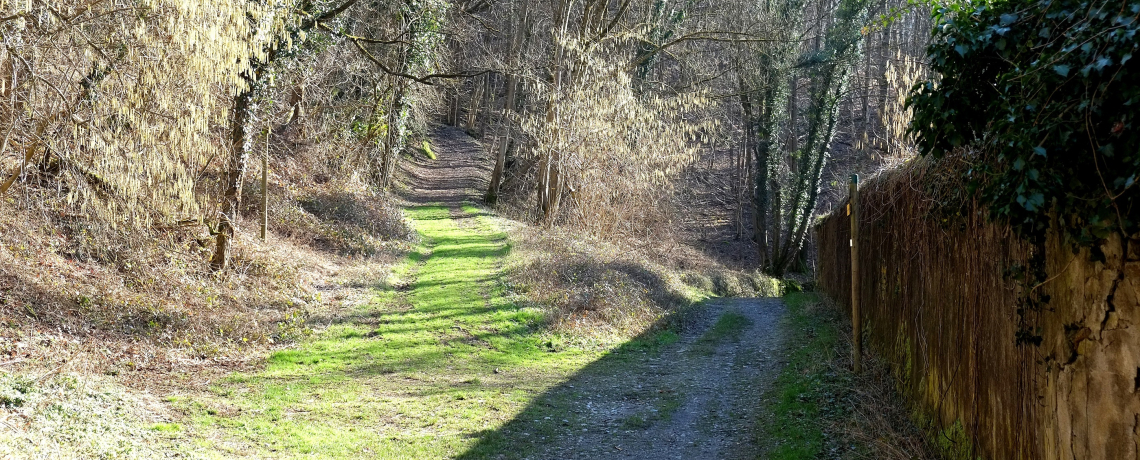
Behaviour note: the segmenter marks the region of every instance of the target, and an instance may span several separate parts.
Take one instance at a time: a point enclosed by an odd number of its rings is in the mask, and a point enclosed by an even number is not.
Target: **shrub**
[[[1037,2],[950,2],[934,11],[935,32],[927,53],[938,77],[916,84],[907,102],[915,114],[909,131],[916,135],[921,151],[939,157],[961,146],[973,145],[973,153],[958,155],[968,163],[968,189],[988,205],[992,217],[1006,220],[1024,235],[1042,236],[1053,214],[1059,216],[1067,233],[1080,243],[1091,246],[1114,231],[1130,235],[1139,229],[1136,181],[1140,172],[1140,134],[1137,117],[1140,112],[1140,59],[1133,59],[1140,42],[1140,2],[1133,0],[1044,0]]]

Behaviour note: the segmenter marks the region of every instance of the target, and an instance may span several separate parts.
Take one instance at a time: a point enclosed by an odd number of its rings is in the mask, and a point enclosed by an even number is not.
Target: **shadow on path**
[[[481,144],[460,129],[448,126],[436,128],[431,135],[432,149],[436,156],[434,161],[419,154],[401,163],[401,167],[409,182],[403,197],[413,204],[423,205],[434,204],[451,207],[456,207],[464,203],[481,203],[483,194],[486,189],[493,164],[485,157]]]
[[[781,361],[778,356],[781,342],[779,320],[785,310],[780,299],[720,299],[708,302],[698,326],[680,336],[668,332],[642,335],[583,368],[568,380],[537,397],[520,414],[499,429],[480,432],[478,444],[456,458],[463,459],[722,459],[755,459],[758,454],[754,425],[757,419],[758,398],[778,375]]]

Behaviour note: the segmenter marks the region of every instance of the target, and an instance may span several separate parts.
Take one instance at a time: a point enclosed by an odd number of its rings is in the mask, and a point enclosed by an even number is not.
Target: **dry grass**
[[[784,353],[786,363],[770,392],[764,396],[765,411],[758,435],[765,447],[764,458],[784,460],[803,459],[844,459],[907,460],[940,458],[935,447],[910,418],[905,399],[896,390],[897,382],[886,363],[872,353],[864,354],[864,371],[856,376],[851,370],[851,344],[850,321],[833,302],[821,295],[810,293],[793,293],[784,297],[788,310],[785,326],[788,339]]]
[[[688,322],[687,307],[708,296],[779,296],[780,283],[754,272],[734,271],[719,265],[716,261],[689,247],[666,241],[651,245],[633,240],[611,241],[579,234],[568,228],[549,228],[515,225],[510,231],[516,253],[514,265],[509,269],[509,283],[527,299],[545,310],[552,330],[572,337],[608,341],[629,339],[653,328],[684,328]]]
[[[852,364],[850,352],[852,348],[852,335],[848,316],[840,315],[836,328],[840,345],[834,359],[828,361],[831,375],[851,375],[851,380],[845,386],[846,400],[850,405],[850,412],[847,417],[833,421],[825,428],[847,444],[856,444],[861,448],[848,452],[842,457],[856,459],[893,460],[941,459],[938,448],[931,443],[929,438],[913,419],[909,402],[898,390],[900,383],[891,370],[890,363],[872,350],[867,350],[863,357],[863,373],[855,375],[851,372]],[[840,312],[843,307],[824,296],[820,296],[821,300],[810,307]]]
[[[226,373],[260,363],[266,353],[299,340],[325,325],[312,323],[368,301],[412,243],[412,230],[391,197],[373,192],[350,174],[341,173],[313,151],[274,151],[270,181],[270,232],[266,241],[258,239],[260,183],[245,184],[244,224],[240,226],[229,270],[216,274],[207,269],[214,242],[205,226],[154,225],[148,228],[80,213],[55,186],[41,186],[33,175],[0,200],[0,399],[19,396],[29,404],[0,404],[0,458],[35,451],[35,456],[93,458],[150,458],[145,446],[162,439],[161,427],[163,404],[144,398],[150,392],[201,391]]]
[[[37,377],[24,377],[6,374],[0,376],[0,432],[4,438],[0,445],[0,458],[30,458],[79,459],[89,458],[146,459],[163,456],[162,452],[175,448],[165,435],[182,430],[179,425],[171,423],[160,402],[149,394],[124,391],[122,387],[104,379],[51,372]]]
[[[18,185],[0,203],[0,362],[19,360],[3,370],[35,371],[67,360],[67,371],[96,374],[131,374],[127,382],[166,382],[161,375],[214,366],[224,370],[247,362],[267,349],[302,338],[310,328],[305,319],[364,299],[410,245],[413,232],[390,197],[373,192],[352,175],[338,172],[314,152],[275,150],[270,185],[270,234],[265,242],[258,239],[260,184],[251,182],[245,186],[245,221],[239,230],[230,270],[214,274],[207,269],[213,242],[205,226],[155,225],[145,229],[130,222],[114,222],[79,212],[56,187],[41,187],[34,176]]]
[[[729,183],[733,168],[727,151],[716,152],[712,167],[704,159],[686,168],[671,187],[647,188],[614,179],[604,213],[585,214],[571,199],[564,217],[551,227],[516,224],[535,221],[535,194],[531,177],[533,164],[521,158],[515,168],[507,171],[498,213],[517,223],[508,227],[518,255],[510,272],[510,282],[530,301],[545,309],[552,328],[569,336],[617,339],[629,339],[653,327],[685,327],[685,308],[708,296],[780,296],[781,283],[755,271],[754,245],[747,240],[733,241],[734,226],[731,216],[735,208]]]

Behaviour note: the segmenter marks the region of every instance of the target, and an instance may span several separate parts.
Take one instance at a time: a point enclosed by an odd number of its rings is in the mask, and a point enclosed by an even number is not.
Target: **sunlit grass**
[[[505,234],[492,228],[476,209],[468,208],[460,221],[452,220],[448,208],[422,207],[408,211],[424,241],[395,273],[395,280],[371,302],[350,313],[352,320],[328,327],[314,339],[294,349],[274,353],[259,373],[233,375],[212,387],[211,397],[176,401],[175,405],[191,414],[192,426],[205,435],[207,450],[233,449],[235,453],[281,457],[353,458],[366,455],[375,458],[441,458],[465,452],[482,434],[496,429],[522,411],[539,393],[561,382],[604,352],[569,348],[553,350],[542,327],[544,319],[541,310],[520,307],[510,301],[500,281],[503,258],[511,251]]]

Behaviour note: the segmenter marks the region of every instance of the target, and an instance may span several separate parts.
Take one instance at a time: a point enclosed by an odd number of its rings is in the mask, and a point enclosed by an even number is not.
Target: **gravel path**
[[[778,357],[781,341],[779,322],[785,308],[778,299],[727,299],[709,302],[698,326],[658,353],[644,353],[626,362],[600,366],[592,373],[589,369],[555,391],[566,392],[578,417],[551,439],[547,449],[532,458],[601,459],[754,459],[758,454],[754,429],[760,397],[778,373],[781,361]],[[710,353],[700,349],[700,338],[721,315],[730,312],[738,313],[750,321],[738,341],[724,340]]]
[[[782,335],[780,321],[785,308],[779,299],[718,299],[704,303],[698,317],[675,342],[651,351],[614,353],[590,364],[569,380],[545,393],[517,418],[498,431],[504,437],[538,448],[530,459],[755,459],[759,454],[754,425],[758,419],[759,399],[780,371]],[[452,208],[452,217],[463,217],[457,206],[465,202],[480,203],[492,166],[479,144],[457,128],[438,128],[433,134],[432,145],[438,160],[420,158],[403,162],[410,181],[405,194],[411,204],[440,204]],[[741,334],[709,344],[701,340],[724,314],[737,313],[748,320]],[[556,421],[540,414],[561,414]]]

